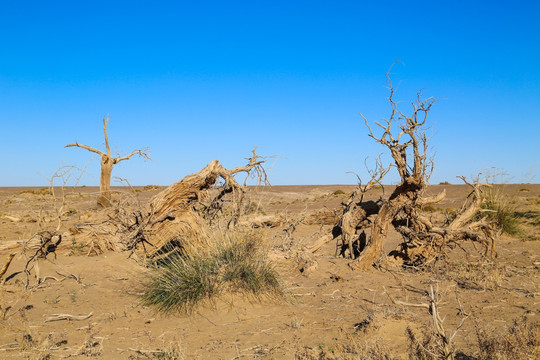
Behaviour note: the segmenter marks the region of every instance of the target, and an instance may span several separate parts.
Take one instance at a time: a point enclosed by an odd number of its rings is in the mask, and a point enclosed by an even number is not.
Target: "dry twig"
[[[61,314],[51,314],[53,315],[49,317],[43,322],[49,322],[65,320],[72,320],[79,321],[89,319],[93,314],[92,312],[87,315],[81,315]]]

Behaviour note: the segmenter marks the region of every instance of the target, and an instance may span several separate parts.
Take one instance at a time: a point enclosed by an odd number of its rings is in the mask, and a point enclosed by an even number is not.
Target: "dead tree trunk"
[[[387,72],[388,99],[391,106],[391,113],[389,118],[374,124],[383,131],[380,136],[375,134],[366,118],[361,114],[369,131],[369,136],[388,150],[394,163],[385,169],[377,160],[377,170],[371,173],[371,180],[352,195],[351,200],[359,190],[363,194],[376,183],[380,183],[391,167],[395,167],[400,177],[400,181],[388,199],[382,201],[378,209],[372,213],[376,217],[372,221],[364,208],[367,203],[345,203],[342,216],[334,228],[334,239],[341,234],[343,246],[349,246],[351,258],[354,254],[352,247],[353,237],[358,229],[365,229],[371,226],[371,235],[366,241],[366,245],[351,266],[356,269],[367,270],[381,258],[387,238],[390,225],[394,226],[404,239],[399,249],[393,252],[394,255],[412,263],[425,262],[436,257],[444,248],[463,240],[468,240],[481,243],[494,254],[494,243],[497,233],[493,225],[483,220],[472,221],[479,210],[483,200],[482,187],[486,184],[468,184],[474,187],[469,202],[452,222],[443,226],[434,226],[428,218],[421,214],[421,207],[427,204],[441,201],[446,196],[444,192],[431,197],[423,196],[434,164],[427,157],[428,145],[424,127],[432,106],[436,101],[433,97],[423,99],[420,92],[412,105],[412,113],[407,115],[400,111],[394,98],[395,89]],[[326,236],[324,242],[331,238]],[[315,249],[321,248],[319,243]],[[400,222],[398,218],[406,220]]]
[[[351,194],[347,202],[342,204],[343,210],[341,218],[333,230],[334,237],[341,235],[342,254],[346,254],[344,248],[348,247],[350,259],[354,259],[360,251],[361,244],[358,243],[356,249],[354,248],[355,236],[358,229],[367,227],[371,224],[369,217],[380,212],[382,204],[381,200],[376,202],[372,201],[364,201],[364,196],[374,185],[379,184],[391,168],[381,166],[380,158],[376,158],[376,169],[371,172],[371,180],[366,184],[362,186],[360,178],[359,180],[358,189]]]
[[[407,201],[407,197],[403,195],[401,196],[397,196],[395,199],[385,202],[378,213],[376,218],[371,227],[372,229],[372,234],[370,239],[366,244],[355,265],[355,268],[366,269],[376,262],[382,253],[384,245],[385,244],[389,226],[398,213]]]
[[[394,95],[395,91],[388,72],[386,75],[388,88],[390,93],[388,98],[391,106],[391,112],[390,117],[381,123],[375,122],[377,126],[383,130],[382,136],[377,137],[372,130],[366,118],[361,114],[369,131],[369,136],[389,150],[401,180],[389,198],[382,206],[371,228],[372,234],[354,267],[361,269],[367,269],[380,257],[386,240],[389,226],[399,213],[406,208],[415,208],[426,187],[432,163],[427,160],[427,138],[423,130],[431,107],[436,101],[433,97],[423,100],[419,92],[416,101],[412,104],[413,110],[412,114],[408,116],[398,110]],[[392,127],[397,127],[400,131],[395,135],[396,130]]]
[[[207,228],[218,218],[223,206],[226,194],[232,196],[230,216],[227,220],[227,226],[232,227],[237,223],[243,197],[246,190],[246,181],[251,174],[255,173],[258,182],[268,183],[266,173],[263,167],[265,160],[257,155],[255,147],[247,165],[234,168],[229,170],[223,167],[216,159],[197,173],[189,175],[156,195],[150,202],[137,227],[130,237],[127,247],[132,249],[136,248],[143,249],[146,256],[151,257],[179,250],[182,252],[192,246],[203,246],[207,237]],[[246,179],[242,186],[237,182],[234,176],[242,172],[246,174]],[[224,182],[218,187],[214,188],[221,178]]]
[[[484,247],[484,256],[495,258],[495,243],[500,234],[501,230],[497,228],[496,224],[483,218],[478,219],[477,214],[482,212],[481,206],[484,200],[484,189],[491,186],[477,179],[475,183],[469,183],[464,177],[460,177],[465,183],[471,187],[471,191],[466,202],[456,215],[455,219],[443,226],[436,226],[426,216],[418,215],[415,219],[423,224],[421,230],[410,227],[399,226],[395,229],[402,235],[404,240],[392,254],[400,257],[411,265],[422,265],[434,260],[443,253],[445,248],[451,248],[463,241],[470,241],[474,244],[478,243]]]
[[[98,207],[111,207],[111,193],[110,186],[113,167],[115,165],[121,161],[130,159],[133,155],[138,155],[146,159],[152,160],[150,159],[148,148],[138,149],[133,150],[128,156],[119,156],[114,157],[112,156],[108,140],[107,127],[109,121],[109,117],[107,114],[107,119],[103,118],[103,129],[106,149],[106,153],[95,148],[75,142],[67,145],[64,147],[77,147],[82,148],[100,155],[101,159],[100,190],[97,202]]]
[[[113,166],[113,160],[108,156],[103,156],[102,154],[101,159],[100,187],[100,193],[97,202],[98,206],[103,207],[109,207],[111,204],[111,193],[110,188],[111,178]]]

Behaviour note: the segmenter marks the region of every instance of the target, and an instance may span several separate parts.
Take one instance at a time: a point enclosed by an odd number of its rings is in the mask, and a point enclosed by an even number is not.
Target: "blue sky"
[[[373,121],[389,115],[384,73],[398,59],[403,62],[394,67],[394,82],[399,85],[397,96],[405,112],[418,90],[440,99],[430,114],[430,134],[436,165],[431,183],[457,182],[456,175],[471,176],[485,168],[495,167],[508,174],[509,182],[540,182],[540,2],[530,1],[251,1],[151,2],[123,1],[62,2],[0,1],[0,186],[46,186],[46,180],[37,173],[49,176],[61,165],[84,166],[93,155],[85,150],[63,146],[74,141],[96,147],[103,143],[101,118],[110,113],[109,134],[112,149],[127,153],[135,148],[150,146],[153,162],[135,158],[119,164],[112,173],[136,185],[155,184],[168,185],[218,159],[227,167],[242,165],[255,144],[261,155],[277,155],[279,159],[270,160],[270,181],[274,184],[352,184],[357,181],[351,170],[366,179],[364,159],[385,151],[368,137],[360,112]],[[99,160],[94,158],[80,184],[99,185]],[[388,176],[386,183],[396,182],[396,174]]]

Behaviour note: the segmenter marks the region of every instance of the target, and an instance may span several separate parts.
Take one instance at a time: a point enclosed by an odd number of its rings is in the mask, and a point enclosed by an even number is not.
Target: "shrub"
[[[175,311],[189,312],[202,300],[211,298],[218,291],[215,277],[217,270],[217,264],[213,263],[212,258],[206,259],[201,256],[186,256],[174,255],[160,266],[153,269],[148,281],[145,285],[145,290],[142,299],[143,304],[156,307],[160,311],[167,313]]]
[[[211,301],[216,296],[225,291],[242,292],[258,297],[264,296],[283,297],[284,293],[283,287],[276,271],[268,262],[261,248],[259,239],[252,235],[230,234],[221,239],[214,239],[206,249],[193,249],[185,254],[173,255],[151,270],[144,284],[142,299],[143,304],[155,307],[160,311],[167,313],[179,312],[190,313],[203,301]]]

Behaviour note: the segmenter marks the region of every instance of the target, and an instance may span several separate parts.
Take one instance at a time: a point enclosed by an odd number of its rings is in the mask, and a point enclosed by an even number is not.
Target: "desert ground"
[[[62,240],[56,252],[38,260],[40,283],[35,283],[35,269],[30,276],[31,287],[25,290],[26,276],[23,271],[31,250],[22,253],[23,246],[38,230],[56,227],[51,195],[43,188],[0,188],[0,268],[8,259],[10,254],[16,254],[0,284],[0,358],[59,359],[64,358],[145,359],[320,359],[409,358],[410,339],[407,334],[408,328],[419,337],[433,332],[432,316],[425,307],[410,306],[428,303],[427,293],[432,287],[439,298],[438,307],[446,332],[451,335],[459,328],[454,337],[456,359],[480,359],[479,332],[505,339],[515,319],[524,319],[533,324],[540,322],[540,185],[515,184],[499,186],[513,207],[522,229],[520,236],[502,235],[496,245],[497,257],[492,260],[468,243],[448,251],[445,257],[425,268],[394,266],[382,266],[365,271],[352,270],[347,259],[336,253],[336,241],[328,242],[303,263],[301,253],[332,229],[332,214],[355,188],[347,185],[250,187],[246,196],[250,211],[262,219],[280,219],[272,222],[261,222],[251,229],[260,235],[269,260],[280,275],[288,296],[282,299],[231,292],[210,302],[204,302],[191,313],[162,314],[155,309],[141,304],[142,283],[148,268],[125,252],[109,251],[96,255],[72,228],[79,224],[92,222],[98,188],[87,187],[67,188],[61,228]],[[466,185],[431,185],[428,191],[434,194],[446,188],[447,198],[430,208],[430,215],[439,217],[460,207],[469,193]],[[149,186],[132,188],[113,188],[121,197],[125,192],[135,196],[142,206],[163,188]],[[391,232],[385,247],[386,254],[400,243],[399,233]],[[370,190],[367,198],[376,199],[385,191],[389,195],[392,186]]]

